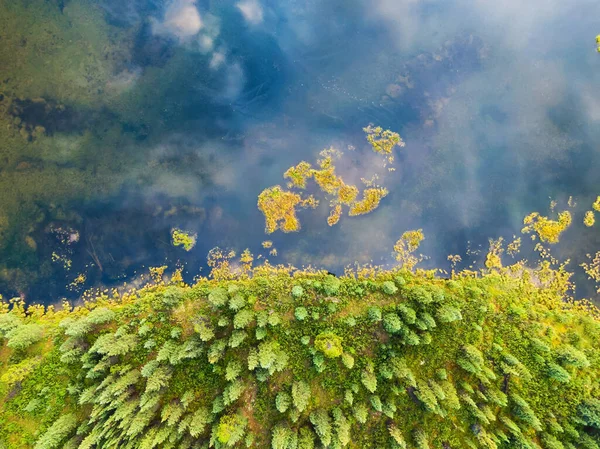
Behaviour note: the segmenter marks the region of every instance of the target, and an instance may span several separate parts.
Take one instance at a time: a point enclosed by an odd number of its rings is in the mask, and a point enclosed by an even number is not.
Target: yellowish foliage
[[[503,239],[501,236],[500,238],[496,240],[490,239],[489,244],[489,249],[488,253],[486,257],[485,266],[490,270],[495,268],[500,270],[502,267],[502,262],[501,257],[504,251],[504,249],[502,245]]]
[[[306,198],[302,200],[301,205],[302,207],[307,208],[315,208],[319,205],[319,201],[318,200],[314,198],[315,197],[311,195]]]
[[[595,216],[593,211],[587,211],[585,214],[583,222],[586,227],[592,227],[595,223]]]
[[[342,152],[332,147],[323,150],[318,154],[321,158],[316,160],[320,168],[326,169],[333,165],[333,158],[338,159],[342,157]]]
[[[522,242],[520,237],[516,239],[516,236],[513,236],[514,240],[510,243],[507,246],[507,251],[506,251],[509,255],[513,257],[520,252],[521,244]]]
[[[258,208],[263,212],[266,222],[265,232],[269,234],[279,229],[285,232],[291,232],[300,230],[300,223],[296,215],[296,207],[302,204],[303,201],[300,195],[293,192],[283,190],[279,185],[265,189],[258,198]]]
[[[266,249],[268,249],[272,247],[273,246],[273,242],[269,240],[262,242],[262,247]]]
[[[67,287],[68,287],[68,289],[73,291],[76,290],[80,289],[82,285],[86,282],[87,278],[86,274],[84,273],[79,273]]]
[[[322,191],[329,194],[335,194],[340,188],[343,184],[342,179],[335,174],[335,166],[330,163],[327,167],[320,170],[313,170],[313,175],[316,182]]]
[[[240,257],[240,262],[244,264],[247,264],[252,265],[254,258],[252,254],[249,250],[250,249],[245,249],[242,253]]]
[[[380,188],[372,188],[366,189],[363,193],[363,199],[359,201],[352,204],[350,208],[349,215],[354,216],[366,214],[372,211],[377,208],[382,198],[388,195],[388,190],[384,188],[378,187]]]
[[[342,208],[339,204],[334,206],[334,207],[330,212],[330,214],[327,219],[328,226],[332,226],[338,223],[342,214]]]
[[[173,273],[171,277],[171,283],[176,284],[180,284],[184,282],[182,274],[183,270],[183,267],[178,267]]]
[[[447,260],[450,261],[450,262],[453,267],[453,268],[459,263],[462,261],[462,257],[461,256],[457,254],[458,255],[449,255],[447,256]]]
[[[592,203],[592,208],[596,211],[600,212],[600,197],[599,195],[593,204]]]
[[[166,264],[165,266],[155,267],[150,267],[149,270],[152,281],[158,284],[163,282],[163,279],[164,273],[167,268]]]
[[[211,268],[210,277],[217,280],[226,280],[235,278],[236,276],[231,267],[231,261],[236,255],[235,251],[226,252],[217,247],[210,250],[208,254],[207,261],[208,266]]]
[[[395,243],[394,248],[395,256],[396,260],[400,262],[401,266],[406,268],[411,269],[421,260],[412,254],[419,248],[421,242],[425,239],[422,229],[418,229],[404,232],[398,241]],[[458,256],[459,260],[460,256]]]
[[[375,152],[382,154],[391,154],[394,147],[397,145],[401,147],[405,145],[399,134],[388,130],[384,130],[380,127],[374,127],[371,124],[362,130],[367,134],[367,139]]]
[[[6,384],[10,387],[20,382],[33,372],[37,366],[44,360],[40,356],[36,356],[32,358],[27,358],[14,365],[10,366],[0,378],[0,382]]]
[[[249,249],[245,249],[242,253],[240,257],[241,268],[242,270],[243,275],[245,275],[249,274],[252,269],[253,261],[254,263],[254,258],[252,254]]]
[[[173,246],[182,246],[187,251],[189,251],[195,246],[197,238],[197,233],[191,233],[175,228],[171,229],[172,241]]]
[[[597,293],[600,293],[600,251],[595,254],[593,258],[589,253],[587,256],[590,260],[589,264],[585,262],[581,264],[585,272],[588,276],[588,278],[592,280],[596,283],[597,287]]]
[[[522,230],[523,233],[529,233],[535,230],[541,241],[551,243],[558,243],[561,233],[567,229],[570,225],[572,220],[571,213],[567,211],[563,211],[558,214],[558,220],[553,220],[547,217],[541,216],[538,212],[534,212],[525,217],[524,222],[525,226]]]
[[[60,254],[56,252],[51,253],[51,258],[52,262],[62,264],[63,268],[66,270],[70,270],[70,269],[72,265],[72,261],[68,256]]]
[[[360,194],[358,186],[346,184],[342,178],[336,174],[335,159],[339,159],[343,153],[331,147],[320,151],[316,169],[309,162],[303,161],[285,171],[284,178],[289,179],[288,188],[293,190],[285,190],[280,186],[273,186],[262,191],[258,198],[258,206],[265,216],[265,231],[268,235],[279,229],[286,233],[300,230],[300,223],[296,214],[298,207],[316,207],[319,203],[312,195],[305,199],[292,189],[306,189],[308,179],[313,178],[319,189],[327,195],[332,195],[329,199],[331,208],[327,221],[330,226],[338,223],[343,213],[343,205],[348,206],[350,216],[367,214],[377,208],[381,200],[388,194],[388,190],[375,184],[376,174],[370,182],[362,178],[366,185],[366,189],[362,193],[362,199],[357,200]],[[394,146],[405,146],[398,134],[391,131],[369,125],[365,130],[367,138],[376,152],[383,154],[392,162],[391,152]]]
[[[291,182],[290,181],[289,187],[297,187],[302,189],[306,189],[306,182],[313,174],[312,165],[307,162],[303,161],[295,166],[289,168],[284,174],[284,178],[289,178]]]
[[[359,192],[357,187],[353,185],[349,185],[343,184],[340,188],[338,194],[338,199],[341,203],[349,205],[354,202],[357,197]]]

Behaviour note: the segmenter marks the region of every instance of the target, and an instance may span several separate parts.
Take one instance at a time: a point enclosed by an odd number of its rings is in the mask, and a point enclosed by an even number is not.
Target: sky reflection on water
[[[191,278],[204,266],[206,253],[215,246],[258,251],[264,239],[264,220],[255,202],[263,188],[284,183],[282,175],[286,168],[302,160],[314,161],[321,148],[357,149],[345,153],[353,162],[340,167],[341,173],[352,181],[375,168],[361,128],[371,123],[400,132],[407,146],[398,150],[395,172],[387,173],[381,181],[391,192],[376,211],[363,217],[345,217],[335,228],[326,226],[327,205],[300,213],[301,232],[268,236],[280,253],[272,262],[319,265],[339,274],[351,262],[392,263],[391,246],[405,230],[423,228],[427,238],[421,250],[432,258],[425,265],[448,267],[447,254],[465,254],[468,246],[487,245],[487,238],[519,234],[523,216],[534,209],[546,213],[550,197],[565,203],[570,194],[581,203],[574,218],[578,222],[600,190],[598,185],[600,105],[598,59],[594,45],[600,8],[598,1],[515,1],[338,0],[284,1],[244,0],[237,2],[132,0],[102,0],[86,7],[99,10],[108,27],[128,38],[116,43],[126,55],[103,88],[113,97],[102,107],[87,106],[85,111],[71,98],[71,108],[89,119],[69,124],[83,129],[118,126],[126,163],[118,162],[123,174],[111,189],[79,198],[75,193],[63,204],[81,218],[61,221],[82,235],[72,251],[73,266],[68,274],[54,268],[28,289],[30,297],[40,300],[57,299],[70,276],[86,271],[89,284],[126,279],[144,266],[184,261]],[[597,230],[580,229],[564,236],[571,243],[558,248],[565,257],[597,250],[600,242]],[[198,244],[189,254],[169,245],[169,230],[174,226],[199,233]],[[70,133],[58,128],[52,139],[67,139]],[[71,1],[62,3],[62,14],[70,14]],[[6,292],[20,291],[10,282],[5,282]],[[47,221],[36,231],[47,236]],[[39,201],[25,196],[22,201]]]

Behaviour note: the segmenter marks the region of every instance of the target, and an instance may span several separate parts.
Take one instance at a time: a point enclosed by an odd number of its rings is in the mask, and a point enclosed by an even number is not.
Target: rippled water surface
[[[547,213],[551,198],[564,208],[570,195],[577,200],[573,218],[579,222],[600,190],[600,58],[595,49],[600,4],[596,1],[372,0],[243,0],[239,1],[181,0],[0,0],[0,291],[6,295],[22,294],[33,300],[51,302],[94,285],[122,283],[151,266],[185,264],[187,279],[206,271],[206,253],[215,246],[267,254],[260,243],[269,237],[280,255],[268,257],[273,262],[320,266],[339,274],[351,262],[392,263],[392,245],[405,230],[422,228],[426,236],[422,251],[431,257],[424,265],[448,267],[447,254],[462,254],[466,265],[483,256],[467,256],[468,251],[487,248],[487,238],[519,234],[523,216],[533,210]],[[327,227],[328,203],[299,213],[301,232],[266,236],[264,218],[256,206],[258,193],[271,185],[284,184],[283,171],[302,160],[315,161],[321,149],[332,146],[346,153],[338,172],[355,184],[377,172],[390,193],[373,213],[359,217],[343,217],[337,226]],[[382,170],[361,129],[371,123],[399,132],[407,145],[396,149],[395,171]],[[578,227],[570,230],[558,252],[577,261],[600,246],[598,230]],[[199,234],[196,246],[188,252],[171,244],[171,229],[175,227]]]

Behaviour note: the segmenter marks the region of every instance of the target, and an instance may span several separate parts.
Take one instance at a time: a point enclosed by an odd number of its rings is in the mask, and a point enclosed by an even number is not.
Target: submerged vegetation
[[[176,273],[169,282],[155,276],[155,282],[137,291],[87,296],[84,305],[54,307],[28,306],[18,299],[3,303],[0,315],[0,443],[9,448],[268,448],[533,448],[600,448],[600,324],[598,311],[588,303],[575,303],[565,297],[569,278],[543,264],[525,271],[521,265],[455,273],[449,279],[434,278],[434,272],[401,268],[390,270],[360,270],[339,278],[317,271],[299,271],[266,265],[251,268],[253,257],[245,251],[236,270],[229,254],[214,254],[212,279],[203,278],[190,287]],[[396,245],[405,259],[416,251],[424,235],[418,230],[405,233]]]

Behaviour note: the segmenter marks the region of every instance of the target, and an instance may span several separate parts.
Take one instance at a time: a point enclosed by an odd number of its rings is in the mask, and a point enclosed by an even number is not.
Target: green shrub
[[[375,306],[373,306],[368,308],[368,317],[371,322],[378,322],[382,320],[382,313],[380,308]]]
[[[422,287],[416,286],[408,289],[408,299],[414,302],[422,304],[430,304],[433,300],[432,295],[429,291]]]
[[[345,352],[341,354],[342,362],[346,368],[351,369],[354,367],[355,360],[354,359],[351,355]]]
[[[312,431],[308,428],[302,427],[299,433],[298,444],[297,449],[315,449],[314,440],[314,435]]]
[[[393,334],[401,331],[404,327],[403,323],[400,319],[397,314],[393,313],[387,313],[383,318],[383,325],[385,330],[389,333]]]
[[[242,344],[247,337],[249,335],[243,330],[234,330],[231,334],[231,336],[229,340],[229,346],[232,348],[236,348]]]
[[[542,434],[541,439],[542,445],[544,449],[564,449],[564,445],[555,437],[549,433],[546,433]]]
[[[341,281],[336,277],[329,275],[323,280],[322,286],[324,293],[329,296],[333,296],[338,293],[341,285]]]
[[[269,325],[273,327],[277,326],[281,323],[281,319],[278,313],[276,312],[272,312],[268,317],[267,321]]]
[[[368,409],[364,403],[360,402],[357,402],[353,407],[353,413],[355,418],[359,423],[364,424],[366,423],[368,416]]]
[[[482,371],[484,362],[483,355],[477,348],[471,345],[464,345],[461,349],[458,356],[456,360],[459,366],[470,373],[476,374]]]
[[[595,429],[596,431],[600,431],[600,399],[592,398],[583,401],[577,408],[578,419],[587,427]]]
[[[225,377],[227,381],[231,381],[238,377],[242,371],[242,367],[241,363],[236,360],[232,360],[227,364]]]
[[[211,290],[208,296],[208,301],[213,307],[218,308],[224,306],[227,302],[227,292],[224,288],[220,287],[216,287]]]
[[[8,339],[7,346],[12,349],[19,350],[23,350],[36,343],[42,340],[44,336],[44,327],[38,324],[22,324],[7,332],[6,336]]]
[[[233,324],[235,329],[244,329],[252,322],[254,318],[254,314],[252,310],[246,309],[242,309],[236,313],[233,320]]]
[[[106,307],[98,307],[91,311],[86,318],[88,322],[94,325],[99,325],[108,323],[114,320],[116,316],[115,312]]]
[[[372,393],[376,391],[377,387],[377,379],[374,373],[366,369],[361,372],[361,381],[367,390]]]
[[[370,402],[374,410],[378,412],[382,412],[383,406],[383,405],[379,396],[375,395],[372,395],[370,398]]]
[[[326,447],[331,443],[332,432],[331,421],[326,411],[322,409],[318,409],[314,411],[309,415],[310,421],[314,427],[314,429],[322,444]]]
[[[310,386],[306,382],[302,381],[294,381],[292,385],[292,398],[294,407],[299,410],[298,411],[302,412],[306,409],[311,395]]]
[[[443,323],[448,323],[460,320],[463,318],[461,312],[458,308],[448,305],[443,305],[437,309],[435,314],[438,320]]]
[[[585,354],[577,349],[570,345],[566,345],[559,348],[557,352],[557,359],[563,364],[568,366],[572,366],[578,368],[586,368],[590,366],[590,363]]]
[[[34,449],[57,449],[61,447],[61,443],[63,443],[69,435],[74,432],[77,426],[77,418],[75,414],[69,413],[60,416],[42,435],[35,444]]]
[[[300,321],[303,321],[308,315],[308,313],[305,307],[297,307],[294,314],[296,319]]]
[[[396,293],[397,293],[398,289],[394,283],[390,281],[384,281],[382,285],[382,290],[385,294],[392,295]]]
[[[404,304],[399,304],[396,308],[396,310],[399,314],[402,320],[403,321],[408,324],[413,324],[416,322],[417,316],[415,310],[408,306]]]
[[[427,436],[423,430],[419,428],[413,430],[412,435],[413,440],[416,449],[430,449],[429,442],[428,444]]]
[[[350,434],[350,424],[340,408],[337,407],[332,410],[333,422],[333,426],[335,430],[336,436],[338,440],[342,447],[347,446],[350,442],[351,437]]]
[[[286,426],[282,424],[277,424],[273,429],[271,439],[271,449],[287,449],[290,447],[297,447],[292,442],[296,436],[293,431]]]
[[[530,426],[536,430],[541,432],[542,428],[541,423],[529,405],[522,397],[515,393],[514,393],[509,396],[511,406],[511,410],[515,417],[516,417],[524,423]]]
[[[247,419],[243,416],[239,414],[227,415],[222,416],[218,424],[215,425],[211,440],[216,441],[227,447],[234,447],[243,438],[247,424]]]
[[[6,336],[6,334],[17,327],[21,324],[21,320],[15,314],[11,313],[0,313],[0,336]]]
[[[547,376],[554,380],[562,383],[566,383],[570,382],[571,378],[570,374],[562,367],[560,365],[553,363],[548,363],[546,367],[546,372]]]
[[[214,338],[214,332],[212,328],[208,322],[204,319],[199,319],[201,320],[194,325],[194,331],[199,334],[200,339],[204,342],[208,342]]]
[[[237,311],[243,308],[246,304],[246,299],[239,293],[237,293],[230,299],[229,304],[229,308],[234,311]]]
[[[291,400],[290,395],[286,392],[281,392],[277,393],[275,402],[277,410],[281,413],[285,413],[287,411],[291,404]]]

